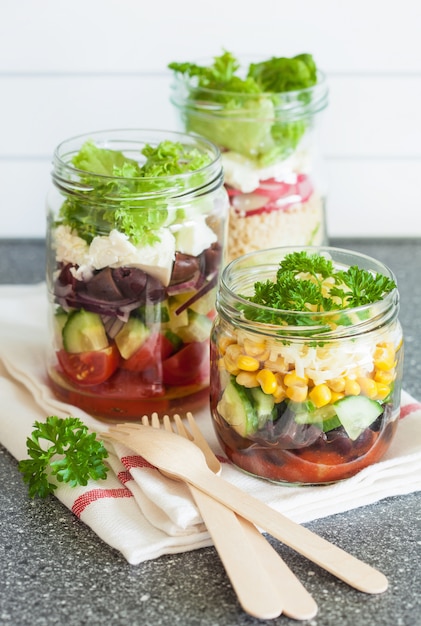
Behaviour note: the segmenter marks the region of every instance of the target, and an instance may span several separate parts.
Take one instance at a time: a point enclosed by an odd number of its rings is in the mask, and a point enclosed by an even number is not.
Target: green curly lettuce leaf
[[[248,77],[254,79],[263,92],[278,93],[301,90],[311,87],[317,83],[317,68],[312,56],[308,54],[302,54],[291,58],[283,57],[273,57],[266,61],[254,64],[250,64],[248,72]]]
[[[243,78],[236,73],[240,70],[240,64],[230,52],[224,51],[222,55],[214,57],[213,63],[207,66],[202,66],[192,63],[171,63],[167,66],[177,74],[191,79],[189,85],[189,101],[183,111],[184,123],[187,131],[197,133],[208,138],[224,149],[236,152],[256,161],[258,166],[265,166],[279,159],[288,156],[297,146],[307,128],[307,120],[285,120],[277,112],[277,107],[282,103],[282,94],[290,91],[303,90],[316,84],[317,80],[317,67],[311,54],[302,54],[291,58],[275,57],[261,63],[250,64],[247,75]],[[308,93],[302,93],[304,101],[310,97]]]
[[[119,151],[97,147],[92,141],[87,141],[73,158],[71,163],[82,172],[79,179],[82,186],[77,195],[69,195],[60,208],[59,219],[60,223],[69,226],[89,243],[98,234],[107,235],[111,230],[116,229],[127,235],[135,245],[140,244],[149,245],[159,241],[158,230],[169,222],[168,202],[164,196],[160,197],[160,191],[165,192],[168,185],[167,177],[192,173],[187,184],[199,187],[204,181],[204,175],[201,170],[211,162],[211,157],[193,147],[189,147],[177,142],[165,141],[155,146],[147,145],[142,149],[143,163],[129,158]],[[181,176],[176,183],[181,190],[184,183]]]

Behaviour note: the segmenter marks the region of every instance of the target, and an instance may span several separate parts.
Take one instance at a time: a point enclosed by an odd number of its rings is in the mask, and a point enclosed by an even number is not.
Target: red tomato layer
[[[50,378],[57,394],[67,401],[95,414],[99,414],[132,417],[139,417],[139,411],[146,413],[153,411],[166,412],[171,403],[180,404],[180,399],[197,395],[209,386],[209,341],[186,343],[176,353],[174,345],[164,336],[155,335],[146,341],[138,351],[127,360],[121,358],[116,347],[112,346],[102,350],[77,354],[71,354],[61,350],[56,354],[59,362],[58,379],[52,371]]]
[[[303,484],[316,484],[333,482],[351,477],[364,468],[373,464],[380,460],[390,445],[397,426],[397,419],[388,424],[384,430],[379,432],[370,431],[371,437],[367,439],[366,447],[360,451],[357,458],[348,457],[331,450],[316,449],[310,446],[299,451],[295,451],[280,449],[266,449],[240,448],[234,449],[225,441],[221,437],[221,431],[217,431],[218,438],[228,458],[237,466],[247,472],[273,481]]]
[[[116,346],[110,346],[101,350],[79,353],[69,353],[64,350],[57,351],[57,358],[65,374],[73,384],[84,386],[91,386],[101,384],[110,378],[118,368],[120,358]]]

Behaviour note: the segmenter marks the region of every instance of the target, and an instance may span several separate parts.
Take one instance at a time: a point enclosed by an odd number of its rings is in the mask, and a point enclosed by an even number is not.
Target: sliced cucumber
[[[354,440],[358,438],[365,429],[377,419],[383,413],[383,408],[381,404],[364,396],[348,396],[338,401],[333,405],[337,415],[342,425],[346,431],[350,439]]]
[[[275,403],[273,395],[264,393],[260,387],[250,388],[249,392],[252,397],[252,403],[256,412],[258,423],[258,428],[263,427],[266,422],[270,420],[273,421],[276,416],[276,412]]]
[[[188,308],[188,325],[181,327],[176,330],[177,333],[185,343],[198,342],[203,342],[210,337],[212,322],[206,315],[199,314]]]
[[[237,384],[233,378],[227,385],[217,406],[217,410],[221,416],[239,435],[244,436],[250,435],[256,431],[258,427],[258,419],[256,411],[247,394],[245,388]]]
[[[68,314],[61,309],[59,309],[55,314],[53,320],[53,329],[56,348],[61,349],[63,348],[63,330],[66,323],[68,319]]]
[[[216,288],[215,287],[187,306],[189,308],[197,313],[206,315],[207,314],[214,309],[216,296]],[[196,291],[190,291],[175,295],[174,298],[178,303],[178,307],[192,299],[196,295]]]
[[[136,318],[130,318],[115,337],[115,342],[121,355],[125,359],[130,358],[143,344],[150,334],[150,331],[140,319]]]
[[[78,353],[101,350],[109,346],[108,339],[101,318],[98,314],[90,312],[81,309],[70,313],[62,331],[64,349],[70,353]]]
[[[168,310],[169,318],[168,323],[169,327],[172,331],[177,332],[180,327],[188,326],[188,313],[187,308],[177,315],[176,311],[180,307],[180,303],[173,297],[170,297],[168,301]]]
[[[183,342],[181,338],[177,334],[170,330],[164,330],[163,333],[166,338],[170,341],[173,346],[174,352],[175,352],[181,348]]]
[[[342,425],[337,415],[336,414],[330,418],[324,419],[322,424],[322,428],[323,432],[328,432],[337,428],[341,426]]]
[[[141,306],[137,309],[137,315],[144,321],[146,325],[150,325],[156,323],[165,323],[169,322],[170,318],[168,302],[164,301],[156,304],[148,304]]]
[[[337,415],[334,405],[330,404],[326,405],[323,407],[317,408],[310,402],[306,402],[294,407],[291,402],[291,407],[294,411],[295,415],[293,416],[297,424],[312,424],[320,427],[325,433],[342,425]]]

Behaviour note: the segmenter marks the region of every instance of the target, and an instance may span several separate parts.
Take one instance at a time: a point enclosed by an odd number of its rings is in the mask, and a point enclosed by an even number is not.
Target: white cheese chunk
[[[127,236],[113,229],[108,236],[100,236],[93,239],[89,248],[89,259],[88,264],[95,269],[100,269],[106,267],[136,267],[155,277],[166,287],[169,283],[175,254],[175,238],[168,229],[161,229],[156,233],[160,240],[154,244],[136,246],[130,242]]]
[[[297,180],[297,176],[292,157],[273,164],[264,168],[258,168],[254,162],[246,157],[234,152],[226,152],[222,154],[222,160],[224,175],[224,182],[229,185],[245,193],[249,193],[255,190],[259,186],[259,182],[265,180],[272,178],[290,184],[295,184]]]
[[[82,265],[86,264],[89,254],[89,246],[86,241],[75,234],[69,226],[59,225],[54,232],[54,248],[56,252],[56,260],[65,264]]]
[[[198,215],[194,220],[188,220],[182,224],[172,225],[172,231],[174,234],[176,242],[176,249],[182,253],[197,256],[204,250],[210,247],[212,243],[217,242],[217,237],[213,230],[207,225],[205,216]]]

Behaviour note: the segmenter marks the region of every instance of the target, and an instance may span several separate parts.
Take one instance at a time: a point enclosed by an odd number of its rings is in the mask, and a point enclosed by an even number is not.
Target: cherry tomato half
[[[69,353],[64,350],[57,351],[57,358],[66,376],[73,382],[79,385],[87,386],[100,384],[108,379],[116,370],[120,360],[118,351],[115,346],[110,346],[101,350],[78,353]]]
[[[202,342],[193,342],[188,344],[169,358],[165,359],[162,364],[163,370],[163,380],[164,384],[173,385],[183,385],[193,383],[199,380],[205,379],[209,374],[210,361],[209,356],[209,341]]]

